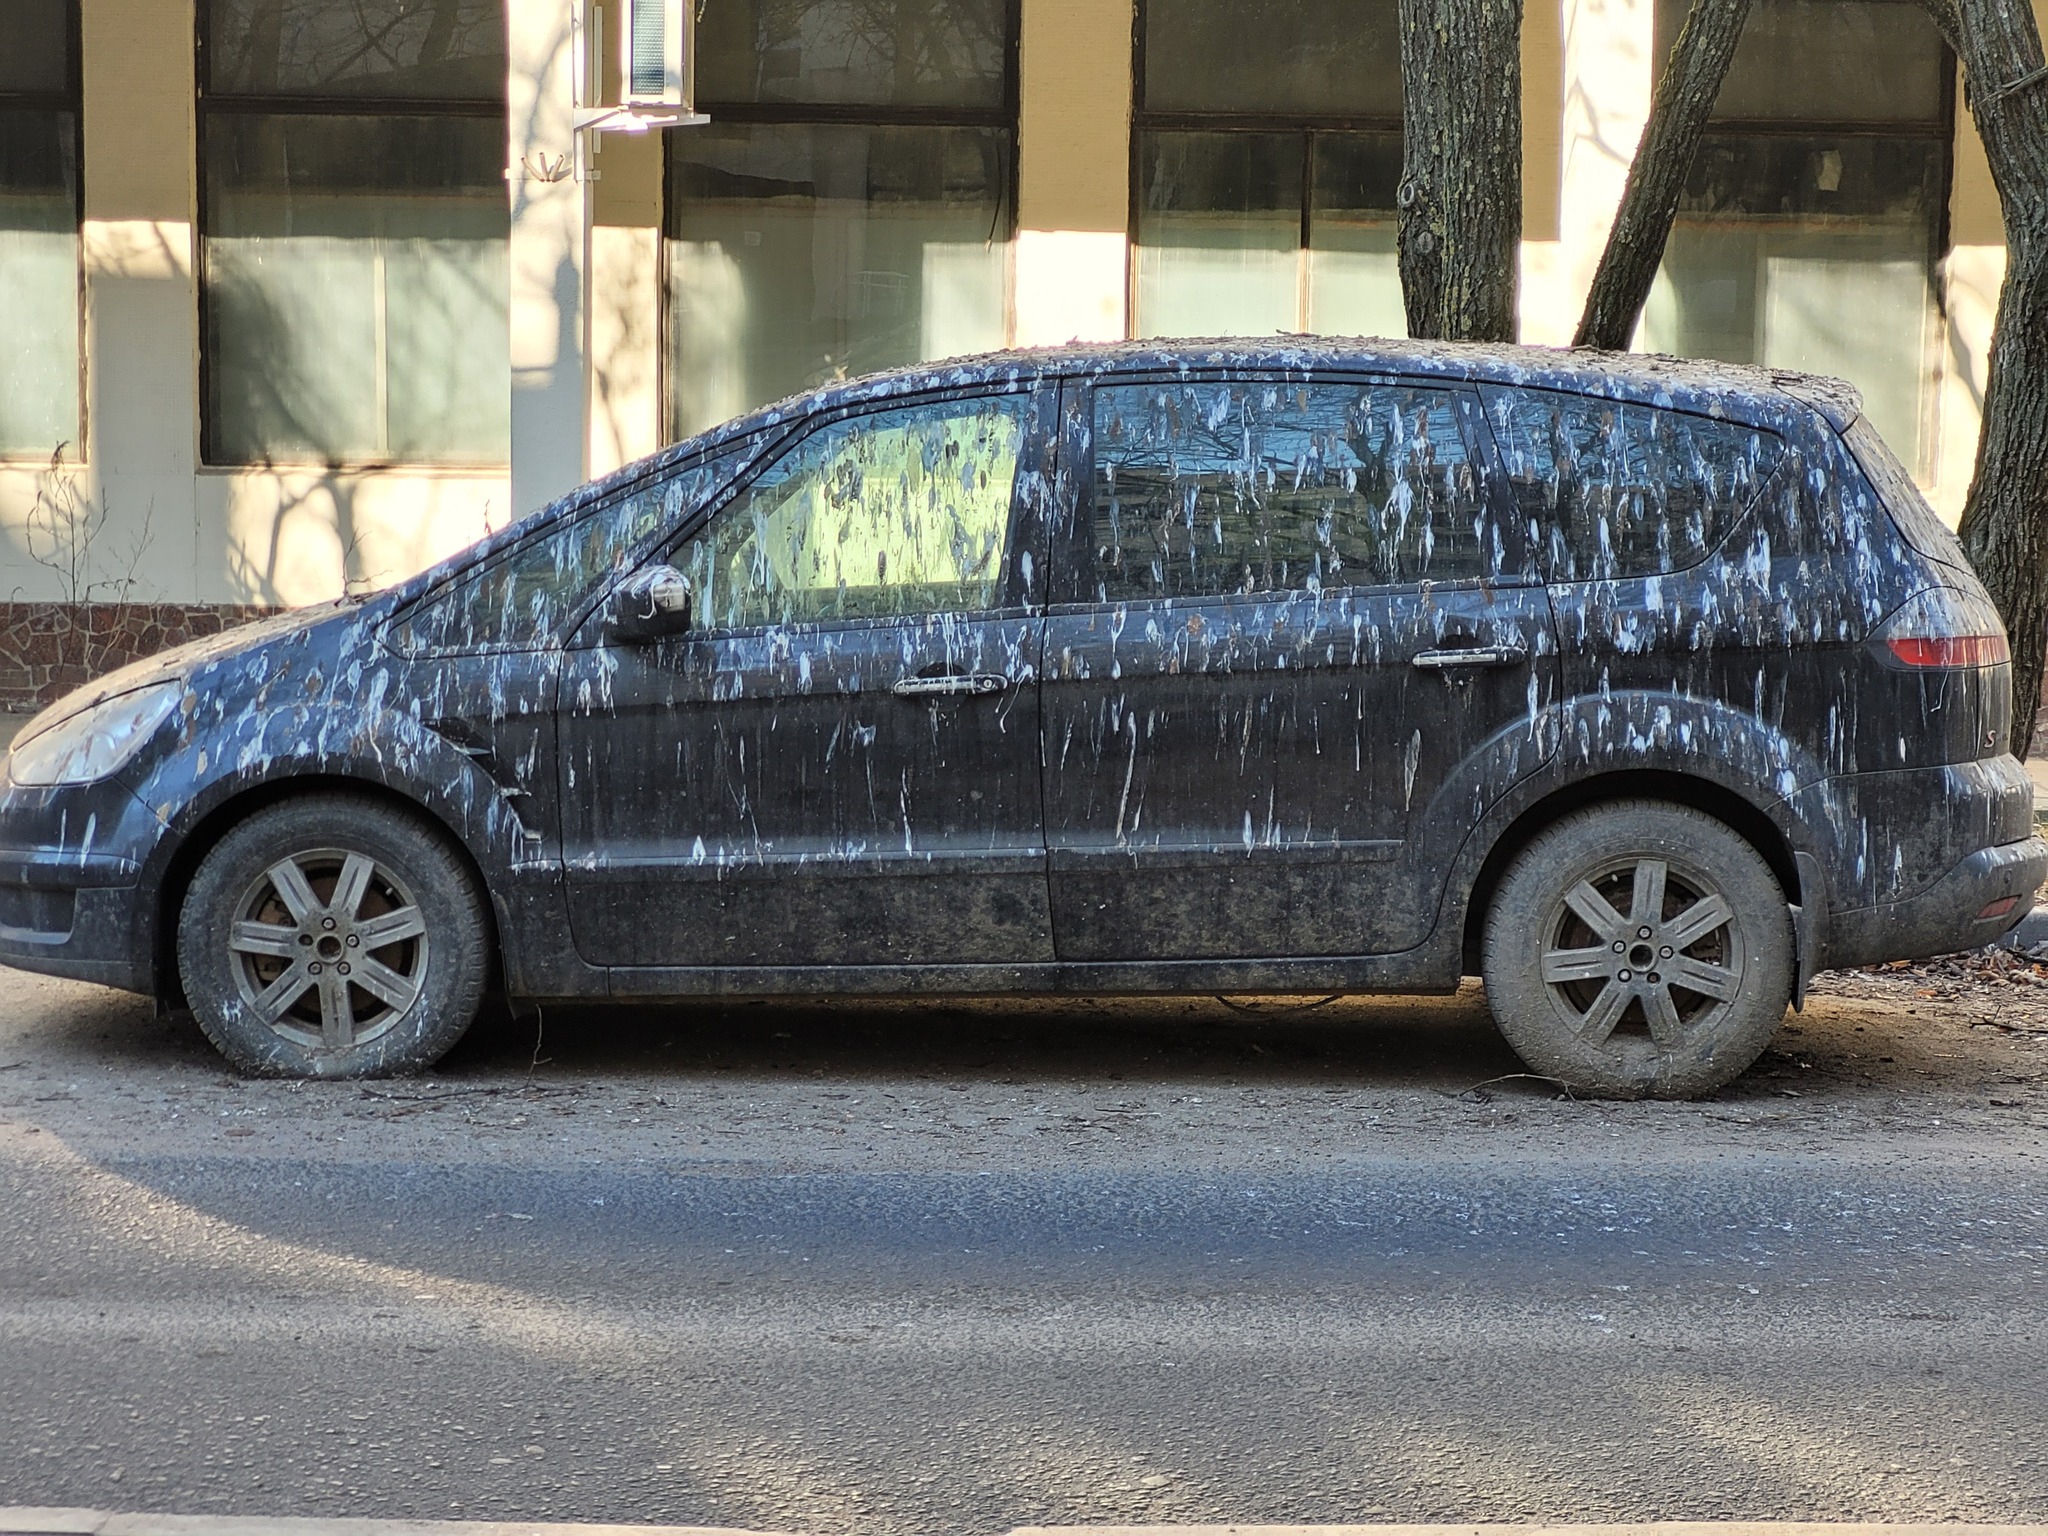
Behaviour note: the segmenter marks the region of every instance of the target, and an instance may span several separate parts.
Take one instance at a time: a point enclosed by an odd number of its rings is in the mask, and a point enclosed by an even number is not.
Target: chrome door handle
[[[915,676],[902,678],[893,685],[892,690],[897,696],[908,697],[962,696],[981,697],[996,694],[1009,688],[1011,681],[1007,675],[992,673],[965,673],[930,676]]]
[[[1528,653],[1523,647],[1503,645],[1426,650],[1412,657],[1412,665],[1418,668],[1440,670],[1452,670],[1507,667],[1525,663]]]

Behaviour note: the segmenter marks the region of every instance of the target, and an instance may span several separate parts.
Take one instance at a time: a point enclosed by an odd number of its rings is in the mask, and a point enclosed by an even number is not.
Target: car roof
[[[1778,369],[1651,354],[1500,344],[1283,336],[1272,338],[1173,339],[1021,349],[894,368],[819,386],[761,408],[666,452],[678,457],[824,412],[929,391],[1024,383],[1046,378],[1252,370],[1381,372],[1451,381],[1547,388],[1625,402],[1696,411],[1767,426],[1781,423],[1790,401],[1817,410],[1843,430],[1862,412],[1861,396],[1847,382]]]

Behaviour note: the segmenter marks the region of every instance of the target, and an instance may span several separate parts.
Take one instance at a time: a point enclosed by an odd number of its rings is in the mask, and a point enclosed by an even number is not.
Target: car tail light
[[[1958,669],[2000,665],[2010,662],[2010,649],[2002,622],[1994,606],[1984,596],[1955,588],[1938,588],[1921,592],[1907,602],[1883,626],[1879,635],[1894,661],[1913,669]]]

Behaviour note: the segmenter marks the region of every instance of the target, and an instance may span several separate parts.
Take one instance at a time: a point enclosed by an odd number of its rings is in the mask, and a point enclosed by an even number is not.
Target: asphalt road
[[[811,1532],[997,1532],[1024,1523],[1715,1518],[2048,1521],[2048,1029],[1999,986],[1930,987],[1917,976],[1835,986],[1743,1083],[1704,1105],[1575,1104],[1514,1073],[1475,996],[1248,1014],[1213,1004],[876,1007],[562,1016],[481,1030],[433,1080],[369,1086],[246,1084],[225,1075],[193,1032],[109,992],[0,974],[0,1501],[232,1513],[687,1521]]]

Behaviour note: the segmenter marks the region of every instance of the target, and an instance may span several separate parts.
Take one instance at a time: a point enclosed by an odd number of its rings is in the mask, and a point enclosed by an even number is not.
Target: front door
[[[1062,960],[1151,960],[1388,954],[1415,946],[1431,930],[1447,864],[1473,819],[1546,751],[1552,734],[1538,722],[1555,697],[1556,652],[1544,588],[1509,577],[1521,564],[1496,513],[1476,401],[1465,390],[1394,381],[1240,377],[1119,383],[1069,390],[1064,450],[1078,496],[1047,622],[1044,694],[1047,830],[1057,950]]]
[[[648,644],[605,642],[595,626],[566,660],[560,699],[566,879],[575,944],[588,961],[614,967],[796,967],[826,965],[972,965],[1051,958],[1038,768],[1038,658],[1042,623],[1030,592],[1049,433],[1039,394],[1022,390],[851,413],[811,429],[663,556],[690,580],[694,615],[687,634]]]

